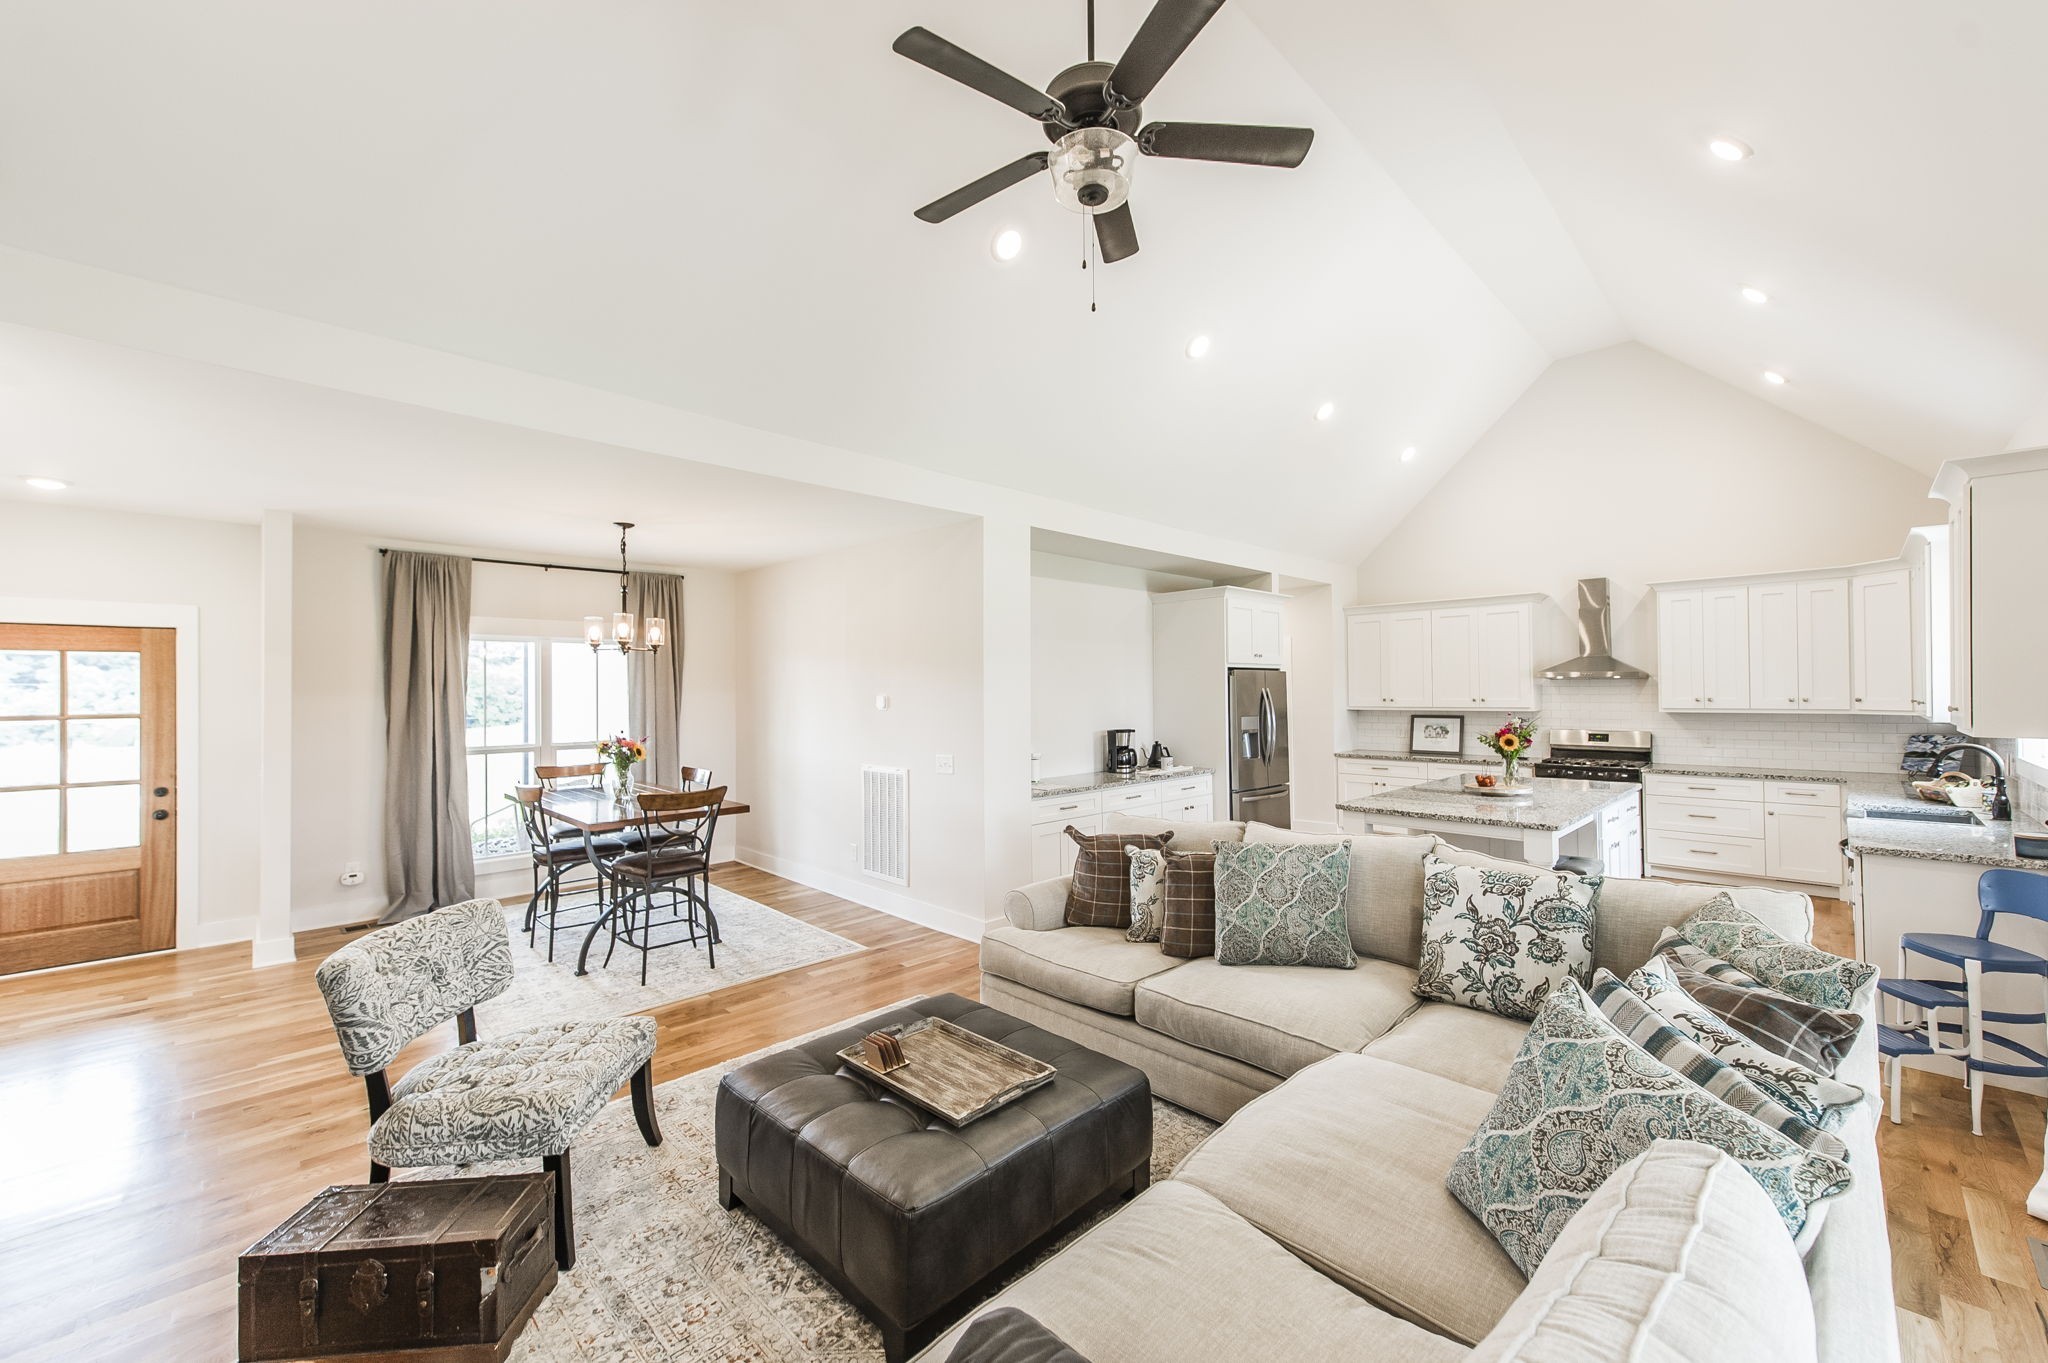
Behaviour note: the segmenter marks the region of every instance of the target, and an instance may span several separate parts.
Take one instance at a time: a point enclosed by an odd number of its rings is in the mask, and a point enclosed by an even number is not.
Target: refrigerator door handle
[[[1261,687],[1260,698],[1262,733],[1263,759],[1268,762],[1272,760],[1277,739],[1277,712],[1272,700],[1270,689]]]

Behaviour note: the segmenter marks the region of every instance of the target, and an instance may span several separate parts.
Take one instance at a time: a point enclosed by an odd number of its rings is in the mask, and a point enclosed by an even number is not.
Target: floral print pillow
[[[1132,846],[1125,849],[1129,860],[1131,917],[1125,938],[1135,942],[1158,942],[1161,938],[1164,913],[1164,889],[1165,853],[1157,849]]]
[[[1456,1004],[1519,1019],[1533,1019],[1547,996],[1567,980],[1590,981],[1593,960],[1595,903],[1601,879],[1529,868],[1527,873],[1459,865],[1430,854],[1424,858],[1423,938],[1415,994],[1423,998]]]
[[[1780,936],[1752,914],[1736,906],[1731,896],[1720,893],[1687,916],[1678,930],[1690,943],[1754,976],[1764,984],[1794,998],[1825,1008],[1838,1010],[1856,1008],[1858,996],[1877,975],[1877,968],[1867,963],[1836,956],[1805,943]]]

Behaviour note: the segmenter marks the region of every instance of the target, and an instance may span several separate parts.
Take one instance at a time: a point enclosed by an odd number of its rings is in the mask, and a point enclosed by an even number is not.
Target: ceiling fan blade
[[[1152,156],[1288,168],[1299,167],[1310,148],[1314,135],[1313,129],[1250,125],[1162,122],[1149,124],[1140,130],[1137,140],[1142,153]]]
[[[1137,253],[1139,244],[1130,207],[1127,202],[1112,211],[1091,214],[1102,261],[1106,264],[1119,261]]]
[[[1142,103],[1207,23],[1222,6],[1225,0],[1157,0],[1107,80],[1113,106],[1128,107]]]
[[[1066,122],[1066,110],[1058,100],[921,27],[912,27],[899,36],[892,45],[893,51],[1041,121]]]
[[[915,216],[924,221],[936,224],[985,199],[1046,169],[1049,158],[1049,152],[1039,150],[980,178],[916,210]]]

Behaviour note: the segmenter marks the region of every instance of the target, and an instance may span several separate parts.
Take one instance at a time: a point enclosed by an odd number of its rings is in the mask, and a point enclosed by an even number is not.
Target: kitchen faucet
[[[1995,822],[2011,819],[2011,806],[2008,794],[2006,766],[2003,757],[1995,749],[1980,743],[1960,743],[1943,747],[1935,756],[1932,770],[1938,773],[1942,759],[1953,753],[1969,750],[1981,753],[1990,758],[1994,773],[1994,791],[1984,813]]]

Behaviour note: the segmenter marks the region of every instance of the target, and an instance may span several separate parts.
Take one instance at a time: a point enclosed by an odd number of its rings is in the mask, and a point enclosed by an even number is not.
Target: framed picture
[[[1462,751],[1464,717],[1460,715],[1412,715],[1410,722],[1410,738],[1409,751],[1414,754],[1459,755]]]

